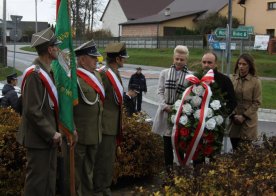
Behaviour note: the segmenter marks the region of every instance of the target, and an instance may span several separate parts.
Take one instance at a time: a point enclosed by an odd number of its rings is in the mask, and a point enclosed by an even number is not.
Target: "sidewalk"
[[[143,97],[143,101],[148,102],[146,103],[152,104],[158,106],[158,98],[157,94],[158,84],[158,80],[161,70],[165,69],[166,68],[150,66],[137,65],[129,64],[125,64],[123,68],[120,68],[120,72],[122,77],[128,79],[130,78],[132,74],[136,72],[136,67],[140,67],[142,68],[142,72],[145,76],[147,79],[154,80],[154,85],[148,85],[148,92]],[[270,122],[276,122],[276,110],[260,108],[258,112],[259,117],[259,121]],[[25,45],[16,45],[16,51],[21,53],[25,53],[32,54],[36,55],[36,53],[23,51],[19,49]],[[276,80],[276,78],[273,78],[261,77],[261,80]],[[13,51],[13,45],[8,45],[8,51]]]

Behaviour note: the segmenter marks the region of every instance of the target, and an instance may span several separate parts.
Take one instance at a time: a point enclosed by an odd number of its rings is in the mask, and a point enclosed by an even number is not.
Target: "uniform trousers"
[[[55,196],[56,194],[56,176],[57,154],[57,148],[45,149],[39,149],[27,148],[26,157],[27,158],[26,175],[24,191],[24,195],[27,196]]]
[[[76,194],[78,196],[86,196],[93,195],[93,172],[95,161],[96,154],[98,146],[98,144],[94,145],[85,145],[77,143],[77,144],[75,148],[75,174]]]
[[[99,146],[98,149],[96,156],[96,160],[94,170],[94,179],[93,177],[94,185],[94,195],[99,196],[112,196],[111,192],[110,187],[112,183],[113,174],[115,158],[116,150],[116,136],[114,135],[109,135],[103,134],[102,137],[102,141]]]
[[[141,90],[139,94],[138,92],[136,99],[137,111],[140,112],[141,111],[142,101],[142,92]]]

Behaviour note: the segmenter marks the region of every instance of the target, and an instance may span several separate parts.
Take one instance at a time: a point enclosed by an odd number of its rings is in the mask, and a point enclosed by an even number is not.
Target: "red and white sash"
[[[50,76],[42,69],[39,66],[33,65],[29,67],[24,71],[22,78],[23,78],[22,81],[21,90],[22,94],[24,93],[24,89],[27,77],[34,71],[38,73],[40,78],[46,89],[50,98],[54,105],[54,109],[58,117],[58,95],[57,90]]]
[[[114,89],[116,97],[116,101],[117,101],[119,105],[122,105],[123,101],[123,87],[120,81],[115,73],[109,68],[106,70],[106,74]]]
[[[204,132],[205,126],[205,119],[207,115],[208,111],[209,102],[212,95],[212,93],[211,89],[209,85],[210,83],[214,82],[214,74],[213,69],[209,70],[205,76],[203,76],[201,80],[199,79],[195,76],[191,74],[190,74],[186,76],[186,80],[190,81],[193,84],[184,91],[181,101],[181,104],[176,114],[176,120],[172,135],[172,142],[173,146],[178,162],[184,165],[188,165],[192,159],[195,153],[195,151]],[[200,83],[205,89],[204,95],[203,95],[201,108],[199,122],[195,130],[194,135],[191,141],[188,145],[188,148],[185,155],[184,154],[184,159],[182,160],[177,147],[177,142],[179,138],[179,130],[178,132],[179,127],[178,126],[182,111],[184,103],[186,99],[186,98],[190,93],[195,85],[199,85]]]
[[[100,82],[95,75],[86,70],[82,68],[78,68],[77,71],[77,75],[81,78],[90,86],[97,92],[100,96],[101,101],[104,102],[105,97],[105,93],[104,88]]]

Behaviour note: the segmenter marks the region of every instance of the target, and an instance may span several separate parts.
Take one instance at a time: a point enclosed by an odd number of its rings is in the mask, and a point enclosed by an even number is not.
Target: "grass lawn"
[[[272,81],[263,80],[262,83],[262,96],[263,100],[262,103],[261,108],[265,108],[276,109],[276,103],[275,99],[276,91],[276,80]]]
[[[129,52],[130,57],[127,61],[127,63],[134,64],[147,65],[163,67],[167,67],[172,64],[172,59],[173,49],[134,49],[130,48],[132,49],[128,49],[128,54]],[[251,51],[252,56],[255,57],[258,74],[259,76],[268,77],[276,77],[276,55],[270,55],[266,52],[262,51]],[[200,49],[190,49],[190,54],[188,62],[190,69],[195,66],[199,66],[202,56],[206,50]],[[232,55],[231,62],[231,73],[233,73],[235,63],[239,55],[239,51],[234,51]],[[221,60],[219,58],[219,65],[221,64]],[[226,69],[226,64],[224,67],[224,72]],[[224,62],[225,65],[225,59]]]
[[[14,69],[11,67],[3,67],[1,64],[0,66],[0,81],[6,80],[6,77],[11,74],[14,73]],[[22,75],[22,72],[21,72],[17,70],[15,70],[18,75]]]

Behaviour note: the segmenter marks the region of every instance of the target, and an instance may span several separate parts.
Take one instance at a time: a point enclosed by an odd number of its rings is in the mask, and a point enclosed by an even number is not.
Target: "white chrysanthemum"
[[[212,109],[210,108],[208,108],[207,117],[208,118],[209,118],[213,117],[214,113]]]
[[[188,117],[186,115],[182,115],[179,120],[179,123],[183,125],[186,125],[188,121]]]
[[[175,123],[175,121],[176,115],[172,115],[171,117],[171,121],[174,125]]]
[[[189,96],[184,97],[186,98],[184,99],[188,101],[191,100],[193,96],[188,95]]]
[[[187,103],[183,105],[183,113],[187,115],[191,115],[192,111],[193,113],[192,106],[188,103]]]
[[[222,124],[224,120],[222,116],[220,115],[216,115],[218,116],[215,116],[216,123],[219,125],[221,125]]]
[[[193,106],[194,107],[199,107],[201,104],[202,100],[203,99],[198,96],[193,96],[191,102],[191,103]]]
[[[199,96],[202,96],[205,90],[204,89],[201,85],[197,85],[199,86],[194,86],[192,90],[193,93]]]
[[[194,116],[195,119],[199,119],[200,117],[200,110],[199,109],[195,111]]]
[[[209,119],[205,124],[205,127],[209,130],[213,130],[216,126],[216,120],[213,118]]]
[[[175,110],[178,110],[181,104],[181,100],[177,100],[174,105]]]
[[[221,105],[219,100],[213,100],[210,105],[211,106],[213,110],[217,110],[220,109]]]

